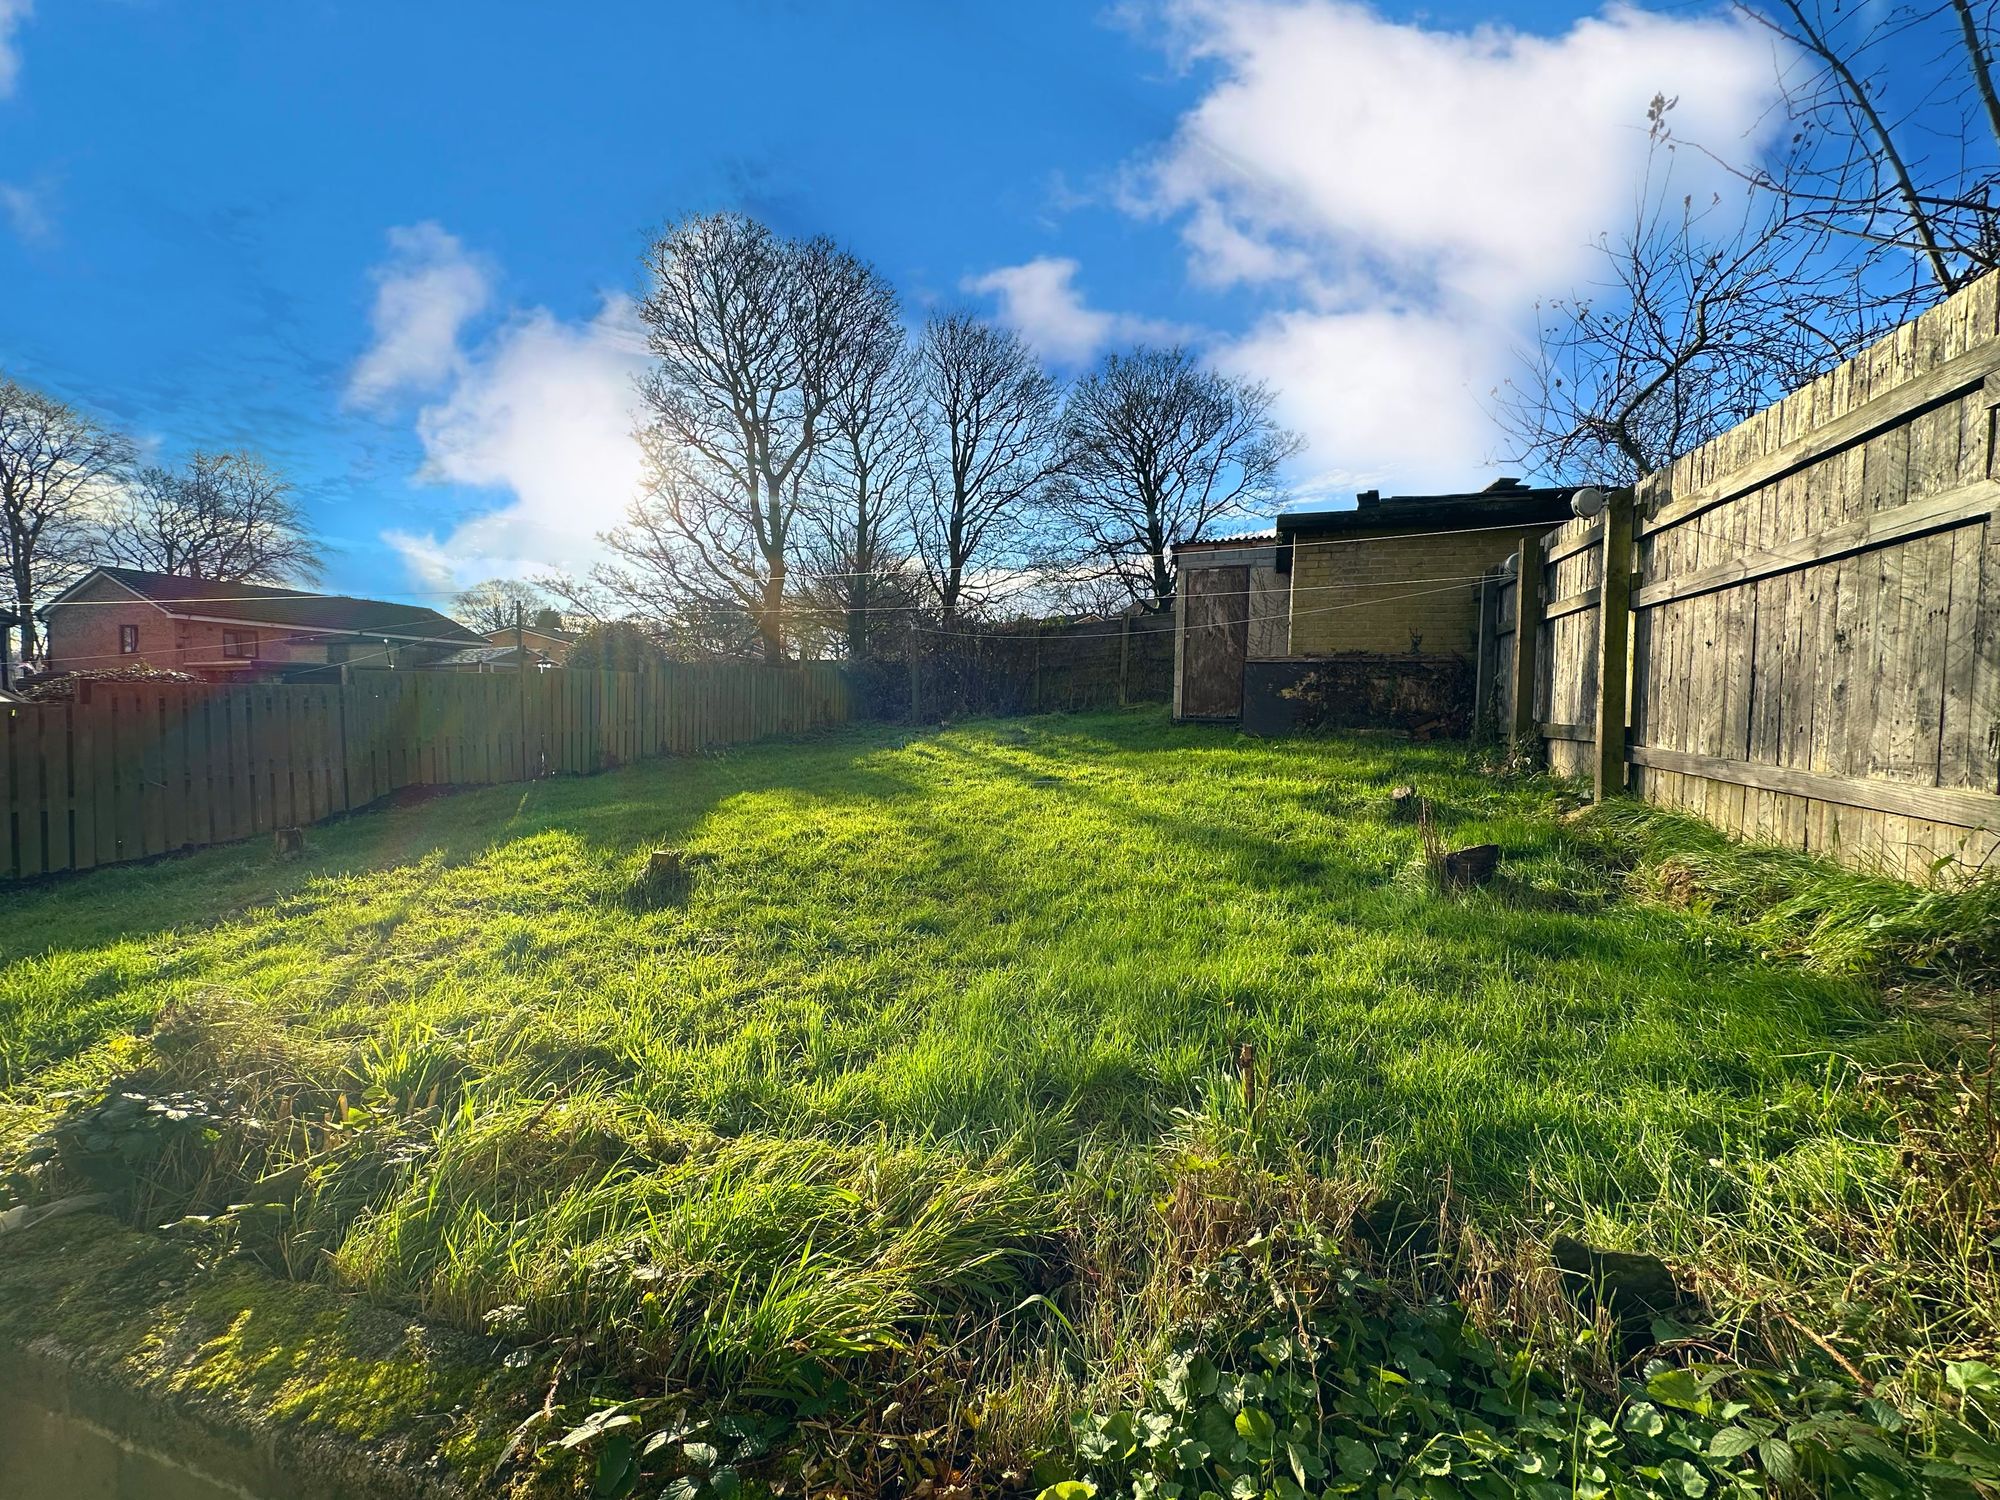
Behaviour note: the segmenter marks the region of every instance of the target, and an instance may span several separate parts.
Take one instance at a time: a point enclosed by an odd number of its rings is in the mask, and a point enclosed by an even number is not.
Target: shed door
[[[1244,666],[1247,654],[1249,568],[1238,566],[1181,570],[1180,586],[1185,592],[1182,715],[1189,718],[1236,718],[1241,714]]]

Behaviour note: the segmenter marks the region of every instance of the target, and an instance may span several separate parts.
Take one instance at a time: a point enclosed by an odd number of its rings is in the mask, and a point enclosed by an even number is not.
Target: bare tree
[[[1271,419],[1272,394],[1266,386],[1206,370],[1185,348],[1144,348],[1110,356],[1070,392],[1061,431],[1059,470],[1050,489],[1050,504],[1075,544],[1077,565],[1117,581],[1131,599],[1155,611],[1169,607],[1174,584],[1171,544],[1201,539],[1217,521],[1247,513],[1273,499],[1280,469],[1301,448],[1301,440]]]
[[[767,659],[784,659],[796,532],[829,404],[849,378],[893,293],[876,272],[824,239],[789,242],[741,215],[687,218],[666,231],[645,258],[653,287],[639,310],[657,366],[640,384],[651,419],[640,433],[649,490],[605,541],[619,560],[599,580],[612,592],[666,619],[688,604],[745,611],[756,624]]]
[[[293,496],[293,485],[259,456],[241,451],[212,453],[196,451],[182,470],[148,466],[111,509],[100,543],[104,555],[124,565],[162,573],[227,582],[252,581],[269,583],[316,580],[322,570],[321,550]]]
[[[1901,297],[1903,317],[2000,265],[2000,208],[1993,196],[2000,169],[2000,96],[1994,84],[1992,7],[1960,0],[1908,0],[1902,4],[1857,7],[1834,0],[1736,0],[1739,13],[1772,33],[1792,54],[1782,81],[1794,130],[1780,170],[1760,163],[1743,172],[1754,183],[1782,192],[1803,230],[1837,233],[1851,243],[1841,266],[1868,298]]]
[[[947,622],[994,591],[981,574],[1017,558],[1029,535],[1031,502],[1050,472],[1060,414],[1060,389],[1018,337],[961,312],[929,320],[914,353],[923,467],[912,501],[911,514],[919,556]]]
[[[1678,141],[1669,126],[1674,101],[1656,95],[1649,110],[1653,155],[1630,228],[1599,243],[1605,274],[1594,288],[1543,305],[1539,344],[1526,376],[1496,395],[1517,458],[1551,478],[1631,480],[1672,461],[1853,354],[1924,308],[2000,264],[2000,96],[1993,81],[1993,11],[1965,0],[1915,0],[1861,8],[1832,0],[1736,0],[1740,15],[1773,33],[1790,130],[1766,159],[1745,164],[1701,142],[1687,148],[1734,173],[1742,192],[1677,194],[1671,190]]]
[[[492,579],[471,586],[457,594],[452,601],[452,616],[475,631],[484,634],[512,628],[518,619],[532,621],[545,614],[552,614],[549,597],[538,587],[517,579]]]
[[[837,619],[846,656],[855,661],[869,656],[871,640],[895,610],[915,605],[917,595],[908,572],[913,553],[908,504],[921,457],[913,411],[916,376],[893,305],[882,302],[856,328],[854,355],[846,377],[833,393],[825,415],[826,436],[814,484],[815,500],[810,512],[813,534],[805,552],[814,570],[800,591],[820,614]]]
[[[1542,304],[1538,348],[1525,373],[1498,393],[1500,418],[1512,441],[1512,458],[1552,479],[1631,483],[1718,435],[1848,356],[1876,326],[1880,310],[1855,303],[1846,282],[1817,273],[1812,257],[1826,254],[1830,231],[1806,229],[1774,187],[1745,187],[1699,200],[1671,194],[1672,156],[1664,138],[1656,135],[1653,165],[1660,179],[1643,184],[1630,227],[1597,243],[1604,277],[1594,288]]]
[[[130,442],[69,405],[0,376],[0,567],[4,567],[13,609],[20,619],[22,657],[36,655],[35,607],[66,584],[85,567],[101,513],[134,458]]]

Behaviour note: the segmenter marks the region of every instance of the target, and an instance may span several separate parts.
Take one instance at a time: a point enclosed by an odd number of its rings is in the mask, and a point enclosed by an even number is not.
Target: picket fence
[[[843,722],[848,716],[848,690],[839,668],[821,664],[781,667],[729,663],[672,665],[642,673],[571,671],[477,675],[372,671],[340,685],[88,683],[68,702],[0,705],[0,879],[21,878],[135,860],[316,823],[412,786],[466,786],[599,772],[648,756],[685,753]]]

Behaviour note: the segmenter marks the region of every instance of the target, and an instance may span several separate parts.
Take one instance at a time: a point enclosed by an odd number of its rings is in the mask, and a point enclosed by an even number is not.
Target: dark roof
[[[1372,530],[1425,531],[1558,524],[1571,518],[1570,499],[1578,486],[1537,488],[1524,485],[1517,480],[1501,479],[1481,491],[1455,494],[1383,497],[1373,490],[1361,493],[1354,508],[1284,512],[1276,520],[1280,538],[1298,534]]]
[[[171,613],[281,626],[302,630],[482,644],[485,638],[428,607],[244,583],[225,583],[113,566],[98,566],[49,605],[51,609],[61,606],[77,591],[102,575]]]

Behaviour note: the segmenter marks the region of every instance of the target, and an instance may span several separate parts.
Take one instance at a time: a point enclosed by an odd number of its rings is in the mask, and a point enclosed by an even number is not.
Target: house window
[[[138,650],[138,627],[134,624],[124,624],[119,627],[119,654],[136,654]]]
[[[254,631],[225,629],[223,633],[223,654],[224,658],[253,659],[257,656],[257,636]]]

